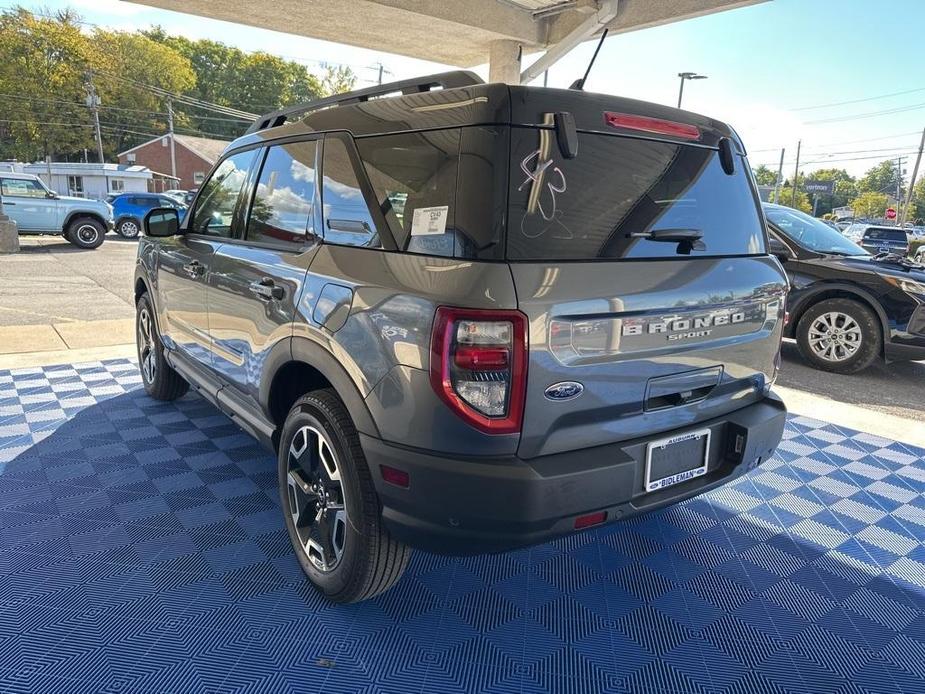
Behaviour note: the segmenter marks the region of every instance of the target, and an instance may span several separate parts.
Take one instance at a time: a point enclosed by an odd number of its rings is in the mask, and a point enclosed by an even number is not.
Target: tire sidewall
[[[105,233],[105,231],[99,223],[94,220],[87,218],[78,218],[71,222],[65,235],[69,242],[83,249],[93,249],[97,248],[102,244]],[[78,232],[82,226],[89,226],[93,227],[97,235],[92,242],[88,243],[80,239]]]
[[[357,571],[367,549],[364,534],[361,530],[365,514],[360,483],[356,468],[357,464],[366,464],[363,460],[354,460],[348,453],[350,447],[346,438],[347,432],[342,432],[340,427],[332,423],[331,415],[323,403],[309,396],[292,410],[286,420],[281,437],[278,458],[278,470],[280,501],[287,531],[299,564],[312,583],[325,595],[334,596],[348,588]],[[323,432],[334,450],[340,470],[341,484],[345,490],[347,517],[347,535],[344,551],[339,564],[330,572],[319,571],[298,546],[299,542],[290,513],[287,482],[289,449],[296,433],[304,426],[311,426]]]
[[[136,304],[135,331],[136,351],[143,386],[148,395],[153,395],[157,390],[157,379],[162,378],[167,365],[159,338],[153,308],[147,294],[143,294]],[[142,366],[141,344],[139,343],[140,317],[143,310],[147,310],[151,322],[153,346],[155,354],[155,367],[156,371],[154,381],[149,383],[145,378]]]
[[[880,353],[882,340],[879,322],[871,310],[856,301],[836,298],[825,300],[807,309],[800,320],[797,329],[797,341],[799,349],[804,358],[817,368],[831,372],[848,374],[858,372],[870,366]],[[849,359],[839,362],[830,362],[816,355],[810,346],[808,335],[810,326],[821,315],[830,312],[838,312],[848,315],[858,323],[862,332],[862,344],[858,351]]]

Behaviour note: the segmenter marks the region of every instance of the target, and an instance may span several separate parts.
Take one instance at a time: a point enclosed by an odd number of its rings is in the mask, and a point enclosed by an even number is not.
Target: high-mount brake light
[[[500,310],[476,310],[439,307],[436,313],[432,338],[430,372],[432,386],[441,399],[462,419],[479,430],[492,434],[516,433],[521,429],[525,397],[527,348],[526,317],[518,311]]]
[[[630,114],[609,112],[604,112],[605,123],[611,127],[664,135],[687,140],[700,140],[701,132],[697,126],[673,121]]]

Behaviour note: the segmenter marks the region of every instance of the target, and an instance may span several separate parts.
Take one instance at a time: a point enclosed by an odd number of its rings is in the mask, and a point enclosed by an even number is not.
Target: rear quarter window
[[[734,175],[724,173],[717,150],[699,146],[606,135],[580,133],[578,155],[575,159],[563,160],[555,143],[555,132],[526,128],[513,129],[507,252],[511,260],[564,260],[674,258],[685,256],[716,256],[766,254],[766,237],[744,157],[737,156]],[[679,243],[646,239],[645,234],[659,230],[695,230],[701,234],[702,249],[683,248]]]

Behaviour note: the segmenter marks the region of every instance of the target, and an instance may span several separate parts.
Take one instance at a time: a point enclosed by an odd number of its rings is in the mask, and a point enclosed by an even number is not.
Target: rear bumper
[[[772,455],[782,436],[787,412],[783,402],[773,394],[763,400],[725,416],[690,428],[712,430],[707,474],[650,494],[643,492],[646,443],[685,431],[667,432],[625,442],[526,460],[515,458],[449,458],[394,445],[361,434],[362,443],[383,508],[383,518],[391,534],[412,546],[445,554],[476,554],[509,549],[542,542],[574,531],[575,517],[606,510],[607,523],[668,505],[713,489],[747,472]],[[409,472],[410,485],[406,490],[383,481],[381,464]]]

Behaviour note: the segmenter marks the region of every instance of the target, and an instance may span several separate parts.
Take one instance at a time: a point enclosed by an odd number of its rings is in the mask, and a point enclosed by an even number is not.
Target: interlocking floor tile
[[[778,454],[753,473],[706,495],[630,521],[502,555],[455,558],[416,553],[403,580],[391,592],[360,605],[331,606],[306,584],[290,547],[279,508],[274,460],[206,402],[191,394],[174,403],[156,403],[145,396],[133,361],[118,360],[0,372],[0,692],[60,692],[346,692],[518,692],[734,693],[925,692],[925,450],[804,417],[791,417]]]

